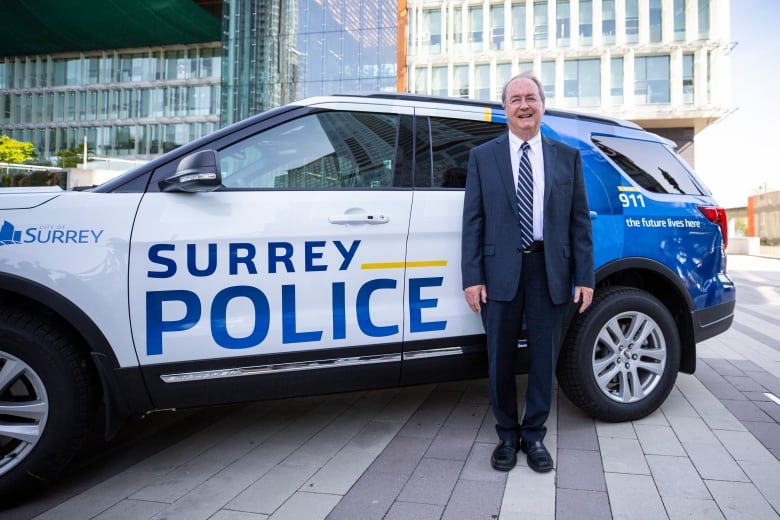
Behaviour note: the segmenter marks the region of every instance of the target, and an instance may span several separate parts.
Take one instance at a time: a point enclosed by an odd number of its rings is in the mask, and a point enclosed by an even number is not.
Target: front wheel
[[[667,308],[656,298],[643,290],[627,287],[610,287],[597,291],[591,307],[584,313],[575,317],[562,348],[558,366],[559,385],[573,403],[597,419],[613,422],[633,420],[646,416],[658,408],[673,388],[679,368],[680,356],[679,334],[675,322]]]
[[[40,488],[41,484],[53,479],[71,459],[83,441],[95,408],[95,395],[93,381],[86,360],[76,347],[74,341],[64,330],[26,311],[0,306],[0,502],[8,505],[26,494]]]

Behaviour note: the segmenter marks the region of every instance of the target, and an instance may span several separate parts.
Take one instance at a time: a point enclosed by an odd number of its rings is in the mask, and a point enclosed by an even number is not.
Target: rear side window
[[[228,189],[371,189],[392,187],[396,152],[396,141],[399,119],[399,115],[362,112],[338,112],[334,111],[307,115],[260,132],[248,138],[219,150],[220,164],[223,177],[223,187]]]
[[[661,143],[656,142],[600,135],[593,135],[592,142],[627,175],[641,187],[651,192],[658,193],[698,195],[707,193],[696,178],[684,165],[677,156]]]
[[[432,171],[429,179],[416,179],[416,185],[420,187],[453,188],[465,188],[465,183],[470,149],[488,141],[506,132],[506,125],[481,121],[430,117],[429,121],[430,127],[430,152],[432,167]]]

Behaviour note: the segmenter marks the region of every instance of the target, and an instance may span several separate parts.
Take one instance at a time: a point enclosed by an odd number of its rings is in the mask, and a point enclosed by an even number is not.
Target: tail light
[[[728,227],[726,211],[724,208],[712,206],[698,206],[699,211],[711,222],[719,225],[722,234],[724,249],[728,244]]]

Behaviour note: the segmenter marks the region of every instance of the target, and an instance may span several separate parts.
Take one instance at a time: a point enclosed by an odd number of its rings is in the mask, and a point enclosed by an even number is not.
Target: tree
[[[83,162],[83,146],[75,146],[60,151],[55,154],[59,157],[59,161],[58,165],[62,168],[70,168],[79,167]],[[87,152],[87,156],[95,151],[89,146]],[[88,159],[89,162],[92,159]]]
[[[34,144],[30,142],[24,142],[16,140],[4,135],[0,135],[0,162],[6,162],[10,163],[21,164],[33,158],[35,154],[34,151]]]

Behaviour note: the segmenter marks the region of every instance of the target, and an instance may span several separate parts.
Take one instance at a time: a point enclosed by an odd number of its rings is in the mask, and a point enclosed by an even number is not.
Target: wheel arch
[[[660,300],[667,308],[673,317],[680,335],[681,356],[680,363],[680,371],[684,373],[694,373],[696,365],[696,344],[694,333],[692,314],[695,307],[692,298],[683,283],[675,273],[662,263],[649,259],[637,257],[631,257],[615,260],[600,267],[595,273],[596,283],[596,289],[612,286],[621,286],[632,287],[646,291]]]
[[[118,431],[126,418],[134,413],[152,409],[151,401],[140,371],[139,367],[121,368],[108,340],[92,319],[71,301],[59,293],[37,282],[7,273],[0,273],[0,303],[9,303],[23,307],[44,317],[56,320],[58,326],[66,330],[78,340],[77,344],[85,356],[92,364],[91,368],[95,377],[100,383],[99,394],[105,409],[105,437],[110,438]]]

